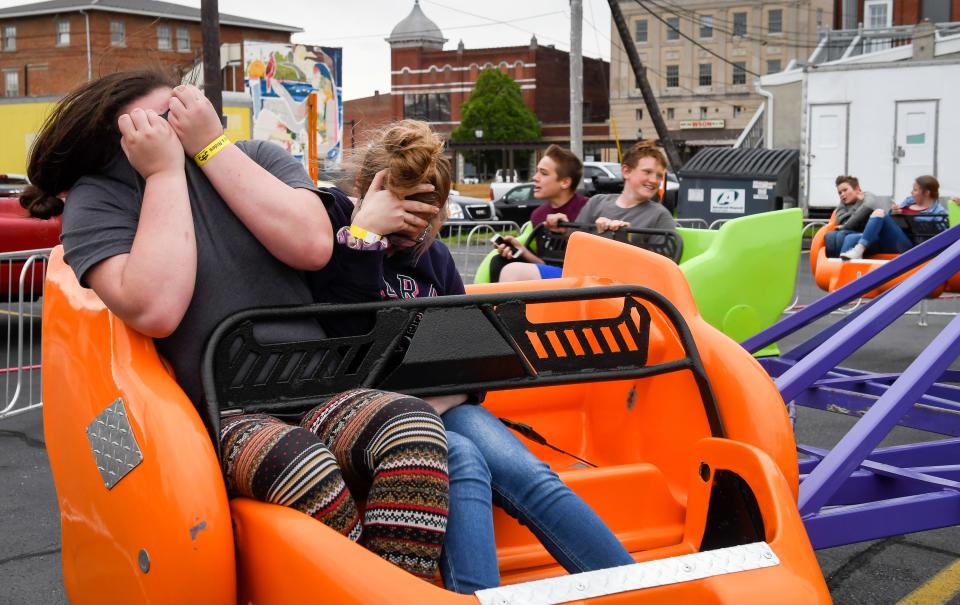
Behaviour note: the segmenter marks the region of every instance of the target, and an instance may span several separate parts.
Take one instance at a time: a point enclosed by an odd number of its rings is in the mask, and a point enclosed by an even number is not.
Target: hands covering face
[[[192,157],[211,142],[223,134],[220,118],[213,106],[197,87],[190,85],[182,85],[173,89],[169,101],[169,111],[166,121],[153,109],[135,108],[117,118],[121,137],[121,146],[134,168],[145,178],[167,170],[183,171],[185,153]]]
[[[377,234],[399,236],[412,242],[422,241],[422,236],[429,233],[435,226],[439,208],[430,204],[405,198],[416,194],[435,191],[435,187],[427,182],[405,190],[395,190],[387,188],[386,184],[388,171],[384,170],[376,174],[353,219],[353,224]]]

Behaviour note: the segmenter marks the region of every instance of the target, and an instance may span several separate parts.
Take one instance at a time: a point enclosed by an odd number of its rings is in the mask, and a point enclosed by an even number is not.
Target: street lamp
[[[477,150],[476,154],[478,173],[478,178],[479,178],[483,168],[481,160],[482,156],[482,151]],[[483,132],[482,128],[476,128],[475,131],[475,136],[478,140],[481,140],[483,136]]]

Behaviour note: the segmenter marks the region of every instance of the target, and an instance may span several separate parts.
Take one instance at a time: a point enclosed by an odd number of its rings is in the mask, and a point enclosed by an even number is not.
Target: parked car
[[[25,189],[29,182],[26,176],[20,174],[6,173],[0,173],[0,197],[17,197]]]
[[[441,231],[443,237],[459,231],[458,224],[463,224],[481,222],[489,222],[497,220],[493,203],[488,200],[454,194],[448,196],[446,207],[447,219]]]
[[[61,217],[57,216],[48,220],[33,218],[19,205],[19,199],[4,191],[0,196],[0,253],[6,253],[7,260],[0,262],[0,301],[11,301],[16,298],[20,290],[19,286],[20,276],[27,254],[14,257],[8,253],[54,247],[58,244],[61,226]],[[37,297],[42,290],[43,284],[43,267],[35,264],[33,272],[25,278],[24,296],[29,299]]]
[[[499,219],[506,221],[512,221],[520,225],[528,221],[534,209],[538,207],[542,202],[534,197],[532,182],[515,186],[494,202],[495,210]]]

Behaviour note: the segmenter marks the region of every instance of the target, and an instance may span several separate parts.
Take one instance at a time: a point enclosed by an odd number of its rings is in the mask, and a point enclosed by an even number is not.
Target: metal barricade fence
[[[709,229],[709,225],[705,219],[699,218],[679,218],[675,219],[675,223],[680,227],[699,229]]]
[[[517,223],[512,221],[490,221],[486,222],[455,222],[445,224],[441,234],[444,242],[450,250],[464,283],[471,283],[482,260],[494,249],[489,241],[494,234],[507,235],[517,235],[521,229]]]
[[[25,251],[0,253],[0,333],[6,344],[3,357],[0,361],[0,381],[3,397],[0,401],[0,419],[23,413],[42,406],[42,398],[40,376],[40,339],[43,284],[50,248]]]

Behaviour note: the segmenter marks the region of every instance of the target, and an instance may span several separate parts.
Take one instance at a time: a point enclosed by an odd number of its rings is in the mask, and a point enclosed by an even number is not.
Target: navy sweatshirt
[[[357,251],[335,242],[332,257],[325,268],[310,274],[308,278],[314,299],[318,302],[341,303],[376,301],[382,299],[401,299],[464,294],[464,285],[448,248],[441,241],[434,241],[418,260],[411,251],[399,251],[388,255],[386,251]],[[350,225],[354,206],[350,199],[339,188],[322,189],[334,234],[342,227]]]

